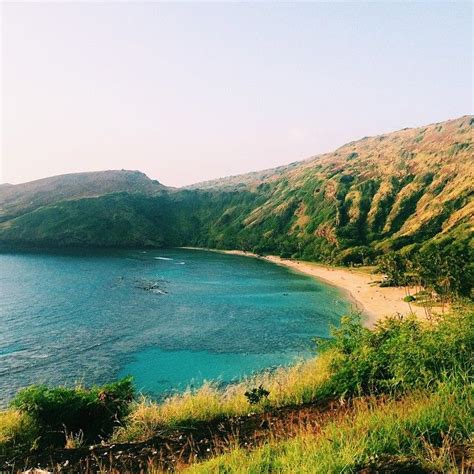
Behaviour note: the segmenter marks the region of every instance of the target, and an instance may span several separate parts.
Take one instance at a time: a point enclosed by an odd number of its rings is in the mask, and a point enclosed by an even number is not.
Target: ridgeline
[[[434,242],[444,247],[455,245],[468,249],[472,238],[474,164],[473,157],[473,116],[465,116],[454,120],[363,139],[349,143],[332,152],[274,169],[216,180],[178,189],[168,188],[136,171],[111,171],[58,176],[19,185],[1,185],[0,190],[0,248],[123,247],[160,247],[195,246],[211,248],[248,250],[261,254],[270,254],[346,265],[373,263],[378,256],[392,251],[415,252]]]

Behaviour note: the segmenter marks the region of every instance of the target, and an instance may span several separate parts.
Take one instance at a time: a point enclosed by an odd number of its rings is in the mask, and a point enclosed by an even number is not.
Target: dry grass
[[[14,449],[16,445],[20,445],[26,441],[32,446],[37,436],[37,429],[31,418],[26,414],[14,409],[10,409],[8,410],[0,411],[0,454]]]
[[[77,433],[72,433],[65,432],[65,449],[76,449],[82,447],[84,444],[84,434],[82,430],[81,430]]]
[[[25,416],[17,410],[6,410],[0,412],[0,446],[9,442],[13,439],[15,435],[21,428],[24,423]]]
[[[385,464],[417,465],[434,472],[469,472],[472,460],[466,450],[459,456],[459,442],[468,440],[474,427],[472,413],[472,387],[444,383],[435,394],[419,392],[400,400],[381,401],[372,398],[356,400],[352,415],[345,412],[317,430],[304,426],[295,438],[278,442],[279,434],[274,433],[275,440],[266,443],[254,450],[248,451],[241,448],[236,448],[225,454],[183,470],[192,473],[263,473],[272,472],[324,474],[350,472],[369,465],[376,467]]]
[[[335,356],[333,352],[328,351],[315,358],[297,364],[289,368],[281,368],[271,373],[266,373],[240,383],[233,385],[221,390],[211,383],[206,383],[200,388],[194,391],[188,390],[181,394],[173,395],[160,404],[156,403],[144,398],[135,404],[123,427],[119,428],[115,433],[114,441],[129,441],[144,440],[165,429],[186,425],[191,422],[207,421],[232,416],[243,415],[262,411],[266,408],[305,403],[314,399],[317,390],[330,376],[329,365]],[[262,384],[270,393],[268,400],[261,404],[251,405],[245,395],[246,390]]]

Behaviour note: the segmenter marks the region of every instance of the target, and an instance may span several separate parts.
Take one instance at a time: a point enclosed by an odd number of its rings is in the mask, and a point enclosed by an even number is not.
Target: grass
[[[283,406],[350,398],[356,396],[384,394],[398,396],[415,389],[427,389],[437,383],[447,373],[466,373],[472,371],[472,357],[474,345],[474,312],[468,311],[450,315],[440,315],[432,321],[421,322],[413,318],[388,318],[380,323],[372,330],[364,328],[358,315],[343,318],[340,328],[333,330],[334,339],[320,343],[320,353],[318,357],[289,368],[283,368],[222,390],[209,383],[199,389],[172,396],[160,404],[143,399],[135,404],[124,424],[115,432],[113,440],[117,442],[143,440],[162,430],[239,415],[244,415]],[[244,394],[249,388],[261,386],[270,392],[269,397],[259,404],[250,404]]]
[[[473,388],[461,381],[448,380],[439,384],[434,393],[416,392],[399,400],[392,399],[381,402],[375,398],[356,400],[352,416],[345,413],[328,423],[315,433],[313,429],[303,429],[295,438],[285,441],[271,441],[252,451],[236,448],[225,454],[183,470],[189,473],[262,473],[277,472],[318,474],[351,472],[370,466],[375,468],[389,465],[410,466],[436,472],[460,472],[464,468],[468,473],[467,460],[459,459],[461,447],[466,447],[474,429]]]
[[[39,432],[38,428],[32,417],[27,414],[15,409],[0,411],[0,456],[13,453],[19,450],[23,450],[26,445],[31,449],[35,447]]]
[[[328,351],[318,357],[297,364],[289,368],[281,368],[273,372],[260,375],[241,383],[229,386],[223,390],[215,386],[212,382],[206,383],[200,388],[194,391],[189,390],[183,393],[174,395],[159,404],[143,398],[134,404],[125,424],[116,431],[113,438],[114,442],[145,440],[161,430],[186,426],[198,422],[209,421],[234,416],[264,411],[269,408],[291,405],[298,405],[309,402],[315,399],[318,388],[330,377],[330,366],[334,361],[336,355],[333,351]],[[263,385],[270,393],[268,399],[259,404],[250,404],[245,394],[246,390]]]

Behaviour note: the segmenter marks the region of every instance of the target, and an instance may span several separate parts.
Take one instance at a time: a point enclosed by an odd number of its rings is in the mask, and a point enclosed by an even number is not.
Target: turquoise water
[[[267,368],[287,364],[313,353],[312,339],[316,336],[327,337],[329,324],[336,324],[349,305],[338,290],[262,260],[195,250],[174,250],[133,251],[127,250],[38,254],[32,253],[0,254],[0,400],[4,403],[20,388],[32,383],[67,384],[78,382],[89,384],[103,383],[128,374],[133,375],[138,389],[157,397],[171,391],[201,384],[203,380],[214,379],[226,383]]]

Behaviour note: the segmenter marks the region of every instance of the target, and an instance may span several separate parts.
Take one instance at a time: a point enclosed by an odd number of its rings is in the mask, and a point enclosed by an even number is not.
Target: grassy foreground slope
[[[372,398],[357,400],[354,404],[353,410],[337,415],[330,421],[319,426],[302,426],[299,433],[292,438],[283,441],[271,440],[252,451],[236,448],[211,460],[182,470],[191,473],[294,473],[320,474],[354,472],[388,472],[423,473],[472,472],[473,464],[469,452],[470,437],[472,432],[472,391],[467,387],[447,382],[438,386],[434,393],[422,392],[411,394],[399,400],[392,399],[382,402]]]
[[[221,248],[231,248],[347,264],[373,260],[380,253],[421,245],[433,239],[468,243],[472,237],[474,163],[473,154],[473,117],[467,116],[454,120],[351,142],[333,152],[275,169],[198,184],[187,189],[175,190],[157,195],[137,187],[134,194],[127,188],[116,194],[102,193],[96,197],[70,199],[62,193],[52,192],[48,202],[33,211],[25,207],[21,213],[0,223],[0,244],[4,246],[168,246],[191,245]],[[14,194],[11,189],[8,207]]]
[[[320,343],[320,355],[312,360],[221,389],[208,384],[199,389],[175,395],[160,403],[134,398],[130,380],[126,379],[104,387],[71,389],[35,386],[22,390],[13,401],[10,409],[0,413],[0,466],[42,465],[51,468],[64,467],[65,460],[73,472],[79,472],[101,459],[100,469],[112,472],[159,472],[163,469],[237,473],[284,472],[354,472],[364,469],[373,472],[402,468],[407,472],[468,472],[473,468],[472,435],[474,429],[473,368],[474,338],[474,312],[466,308],[423,322],[410,318],[390,318],[380,321],[372,331],[363,327],[358,316],[344,318],[332,340]],[[202,464],[195,464],[199,459],[216,456]],[[101,445],[89,449],[88,444],[101,441]]]

